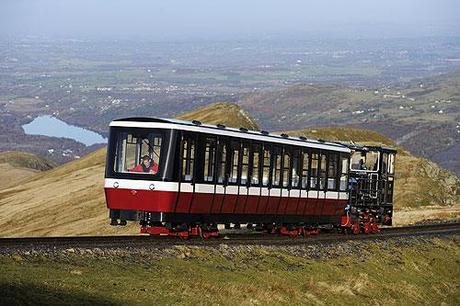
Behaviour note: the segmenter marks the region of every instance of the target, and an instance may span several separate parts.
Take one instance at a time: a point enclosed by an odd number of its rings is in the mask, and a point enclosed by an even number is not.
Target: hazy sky
[[[348,36],[370,36],[375,35],[396,36],[437,35],[441,34],[460,35],[460,1],[452,0],[325,0],[321,1],[291,0],[136,0],[0,0],[0,35],[38,35],[68,37],[132,38],[138,37],[165,40],[177,39],[243,37],[297,34]]]

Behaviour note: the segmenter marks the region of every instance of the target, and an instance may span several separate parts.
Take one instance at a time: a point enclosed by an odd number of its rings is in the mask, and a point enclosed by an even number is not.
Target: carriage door
[[[327,156],[325,152],[321,152],[319,156],[319,183],[318,200],[316,213],[318,216],[318,223],[322,222],[321,217],[324,213],[325,207],[327,210]]]
[[[181,213],[189,213],[193,199],[195,188],[195,180],[196,166],[195,162],[196,158],[196,137],[192,134],[184,133],[182,137],[180,148],[181,153],[180,158],[180,171],[179,194],[178,200],[176,208],[176,212]]]
[[[249,148],[250,144],[244,141],[241,143],[240,158],[239,163],[240,167],[239,174],[239,179],[238,196],[234,211],[234,213],[241,214],[245,213],[246,204],[248,196],[249,186],[249,164],[250,152]]]
[[[227,158],[228,163],[227,166],[227,181],[225,185],[225,195],[223,201],[222,209],[222,213],[229,213],[233,214],[236,208],[238,198],[239,184],[239,178],[241,171],[239,165],[241,161],[240,155],[241,144],[239,140],[231,140],[230,143],[229,150]]]
[[[214,197],[213,202],[211,209],[211,213],[219,214],[223,212],[222,211],[226,190],[226,187],[228,178],[227,171],[228,157],[228,151],[227,144],[228,140],[224,137],[219,136],[217,140],[216,170],[216,180]]]

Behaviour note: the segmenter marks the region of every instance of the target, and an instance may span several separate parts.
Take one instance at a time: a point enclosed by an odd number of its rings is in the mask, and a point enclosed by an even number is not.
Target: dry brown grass
[[[105,150],[99,150],[79,160],[64,165],[50,171],[35,174],[34,177],[23,183],[0,191],[0,225],[2,236],[38,236],[108,234],[121,232],[126,233],[135,233],[139,230],[131,227],[120,230],[108,226],[108,219],[103,190],[103,178],[105,158]]]
[[[195,120],[210,124],[223,124],[229,127],[236,127],[234,128],[244,127],[251,130],[258,130],[258,125],[254,119],[250,117],[250,116],[246,111],[236,104],[230,103],[213,103],[215,104],[208,105],[178,116],[178,119],[186,120],[190,121]]]
[[[394,213],[394,219],[393,226],[402,226],[414,224],[419,223],[436,221],[443,220],[445,221],[460,220],[460,204],[455,205],[447,206],[432,206],[412,208],[400,209],[396,209]]]

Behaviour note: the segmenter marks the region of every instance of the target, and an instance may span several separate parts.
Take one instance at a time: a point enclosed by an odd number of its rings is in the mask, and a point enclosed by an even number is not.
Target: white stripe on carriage
[[[214,194],[214,187],[217,193],[224,194],[238,195],[238,188],[241,194],[247,194],[255,196],[279,196],[295,198],[299,196],[299,192],[301,198],[321,198],[347,200],[348,198],[348,192],[326,191],[313,191],[297,190],[293,189],[289,191],[287,189],[259,187],[249,187],[227,186],[207,184],[195,184],[195,192],[200,193]],[[179,182],[174,182],[154,181],[140,180],[120,179],[106,178],[104,186],[109,189],[131,189],[142,190],[165,191],[177,192],[179,189]],[[180,183],[181,185],[180,192],[193,192],[193,185],[190,183]],[[152,185],[155,187],[152,189]]]

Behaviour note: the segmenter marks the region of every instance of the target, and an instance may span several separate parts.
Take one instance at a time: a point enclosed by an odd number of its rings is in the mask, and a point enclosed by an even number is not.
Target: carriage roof
[[[231,128],[220,124],[216,125],[205,124],[195,120],[191,121],[185,121],[176,119],[172,119],[149,117],[132,117],[130,118],[122,118],[114,120],[110,123],[111,127],[151,128],[159,128],[180,130],[226,136],[283,144],[294,145],[349,153],[352,151],[347,146],[337,142],[329,142],[318,139],[313,139],[302,137],[294,137],[283,134],[279,135],[269,133],[265,131],[261,131],[249,130],[245,128]]]

